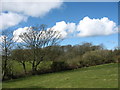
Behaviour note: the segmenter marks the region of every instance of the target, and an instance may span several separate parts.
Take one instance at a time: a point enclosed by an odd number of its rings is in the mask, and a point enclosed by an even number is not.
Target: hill
[[[59,72],[46,74],[31,76],[19,79],[12,80],[6,81],[3,82],[3,88],[117,88],[118,86],[118,64],[116,63],[110,63],[112,64],[107,64],[94,66],[72,70]]]

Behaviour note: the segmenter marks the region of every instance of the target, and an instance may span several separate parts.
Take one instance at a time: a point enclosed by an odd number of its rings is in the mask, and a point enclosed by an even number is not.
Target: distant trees
[[[118,57],[119,57],[119,50],[117,50],[117,49],[113,51],[111,50],[107,50],[98,48],[93,50],[92,48],[95,47],[99,47],[99,45],[97,46],[92,45],[86,49],[82,48],[84,52],[85,53],[81,53],[81,47],[85,47],[84,46],[84,43],[83,46],[81,45],[77,45],[73,46],[69,45],[63,46],[57,45],[49,46],[41,48],[34,49],[38,51],[35,51],[35,62],[33,60],[34,60],[33,49],[30,48],[25,47],[23,48],[19,48],[12,50],[10,57],[12,57],[13,62],[16,62],[20,64],[23,68],[24,72],[26,75],[33,74],[38,74],[52,72],[61,71],[63,70],[74,69],[96,65],[108,63],[112,63],[116,62]],[[27,66],[30,65],[29,67],[32,67],[28,72],[26,69],[26,65]],[[33,72],[33,61],[35,64],[34,65],[38,65],[34,67],[37,69]],[[13,74],[17,76],[18,75],[22,73],[16,74],[16,72]],[[24,45],[26,45],[25,43]],[[41,58],[42,56],[42,60]],[[39,61],[39,65],[38,63]],[[13,64],[14,66],[14,63]]]
[[[39,74],[44,73],[53,72],[70,69],[75,69],[85,67],[102,64],[109,63],[117,63],[120,58],[120,50],[116,48],[115,50],[110,50],[104,49],[104,46],[102,45],[94,45],[91,43],[86,42],[79,45],[73,45],[75,46],[69,45],[62,46],[57,44],[62,40],[60,33],[51,29],[46,29],[46,26],[44,25],[39,26],[41,27],[29,27],[26,32],[23,33],[19,35],[19,38],[23,41],[18,43],[17,41],[13,40],[13,36],[11,35],[4,34],[1,36],[1,40],[0,45],[2,51],[1,56],[2,54],[2,69],[3,79],[6,78],[13,78],[18,76],[19,77],[23,75]],[[22,70],[19,74],[17,70],[18,75],[14,70],[16,69],[14,65],[16,64],[21,66]],[[28,69],[29,67],[29,71]],[[11,73],[11,77],[10,75]]]
[[[57,49],[53,52],[55,52],[52,56],[51,54],[51,58],[55,56],[55,55],[59,57],[57,58],[55,58],[53,63],[52,67],[56,67],[57,68],[59,66],[59,70],[62,65],[61,66],[57,65],[58,64],[63,64],[64,67],[68,66],[67,67],[67,69],[78,68],[80,67],[93,65],[102,64],[102,63],[101,59],[99,58],[102,58],[105,53],[106,56],[108,52],[106,50],[106,55],[104,49],[102,48],[105,48],[100,45],[93,45],[90,43],[84,43],[80,45],[76,45],[72,46],[71,45],[61,46],[57,46]],[[102,56],[102,51],[101,53],[102,49],[104,54]],[[100,59],[101,60],[94,60],[96,59]],[[108,60],[109,59],[105,60],[108,61]],[[86,65],[88,64],[89,64],[91,65]],[[48,49],[47,51],[49,52]],[[94,55],[93,53],[94,50]],[[61,53],[56,53],[59,52]],[[84,63],[85,65],[83,65]],[[86,57],[83,57],[84,56]],[[90,64],[91,63],[93,64]]]
[[[113,59],[114,56],[112,52],[108,50],[95,50],[97,51],[92,51],[85,53],[82,57],[82,61],[81,59],[80,64],[83,66],[87,66],[96,65],[108,63],[114,62],[114,57]]]
[[[63,52],[61,46],[57,45],[52,45],[54,46],[49,46],[44,48],[43,50],[45,54],[46,54],[44,58],[45,60],[49,60],[54,62],[54,61],[58,60],[59,57],[63,54],[64,54],[64,50]]]
[[[114,58],[116,61],[114,62],[120,62],[120,49],[119,48],[115,48],[114,53]]]

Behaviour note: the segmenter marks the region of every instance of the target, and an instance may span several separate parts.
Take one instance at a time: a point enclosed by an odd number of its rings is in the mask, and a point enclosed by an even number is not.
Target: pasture
[[[16,79],[5,81],[2,83],[2,87],[5,88],[117,88],[118,86],[118,64],[116,63],[110,63],[112,64],[107,64],[94,66],[82,68],[77,69],[73,70],[63,71],[54,73],[44,74],[32,76],[27,77],[18,79]]]

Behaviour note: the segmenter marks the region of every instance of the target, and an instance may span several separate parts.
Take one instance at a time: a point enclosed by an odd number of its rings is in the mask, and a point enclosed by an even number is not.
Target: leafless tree
[[[10,34],[9,32],[9,34],[4,32],[3,35],[0,36],[1,41],[0,42],[0,48],[2,52],[2,74],[3,80],[4,78],[8,73],[8,68],[7,68],[9,57],[11,50],[12,49],[14,45],[13,46],[14,43],[13,38]]]
[[[39,62],[43,61],[43,57],[45,56],[43,52],[42,51],[43,48],[49,46],[55,45],[61,41],[63,39],[59,39],[61,38],[61,34],[60,36],[59,32],[55,31],[52,29],[47,29],[46,31],[45,26],[46,25],[42,25],[39,27],[31,27],[26,30],[28,30],[27,32],[22,34],[19,36],[22,40],[23,42],[21,43],[24,43],[24,47],[25,46],[30,49],[31,49],[32,55],[32,63],[31,61],[32,65],[32,69],[33,73],[37,71],[37,66],[41,63]]]
[[[25,74],[27,73],[26,68],[26,62],[28,61],[27,57],[28,53],[27,49],[22,48],[22,46],[18,46],[15,50],[13,50],[11,54],[12,54],[11,57],[12,55],[12,59],[17,61],[22,64]]]

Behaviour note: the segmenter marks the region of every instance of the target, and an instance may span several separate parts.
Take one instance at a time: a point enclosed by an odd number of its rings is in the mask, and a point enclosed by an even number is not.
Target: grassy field
[[[22,64],[17,62],[17,61],[12,60],[9,62],[12,67],[12,71],[14,75],[24,74],[24,70]],[[44,69],[49,69],[52,63],[51,61],[45,61],[41,62],[38,66],[38,68],[39,70]],[[32,65],[28,62],[24,63],[26,64],[26,70],[27,72],[31,71],[32,67],[31,69]]]
[[[47,74],[38,75],[34,76],[31,76],[19,79],[6,81],[2,83],[3,88],[117,88],[118,86],[118,65],[116,64],[107,64],[103,65],[93,66],[89,67],[80,69],[66,71],[53,73]]]

